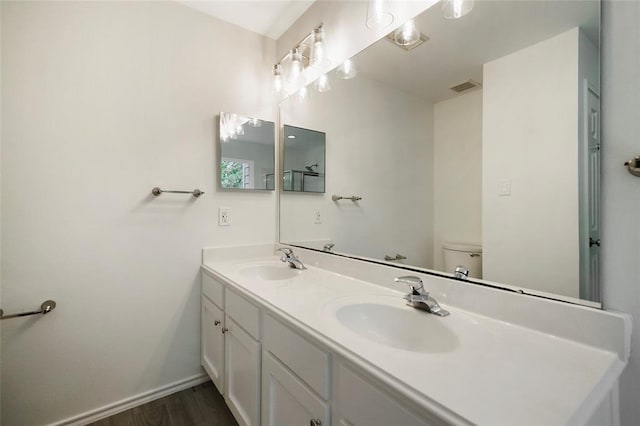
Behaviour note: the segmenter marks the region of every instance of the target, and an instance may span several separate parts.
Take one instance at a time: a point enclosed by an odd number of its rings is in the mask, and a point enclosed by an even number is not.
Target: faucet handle
[[[467,279],[469,275],[469,271],[466,267],[462,265],[458,265],[455,269],[454,276],[456,278],[464,279],[466,280]]]
[[[284,253],[287,256],[289,256],[293,254],[293,250],[290,248],[286,247],[282,247],[280,248],[279,248],[275,251],[280,251]]]
[[[420,277],[414,276],[402,276],[394,278],[394,282],[401,282],[406,284],[410,286],[412,291],[412,295],[421,295],[426,293],[422,291],[424,287],[423,282]]]

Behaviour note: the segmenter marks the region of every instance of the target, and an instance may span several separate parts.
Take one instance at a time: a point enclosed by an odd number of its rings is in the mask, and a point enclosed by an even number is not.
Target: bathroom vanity
[[[626,315],[480,286],[471,286],[463,281],[400,269],[294,247],[294,251],[308,269],[292,269],[280,261],[279,245],[263,245],[204,249],[202,269],[202,364],[241,425],[321,425],[548,424],[617,424],[617,380],[629,357],[630,318]],[[407,306],[403,297],[409,288],[393,279],[401,275],[415,275],[423,280],[425,288],[451,315],[441,317]]]

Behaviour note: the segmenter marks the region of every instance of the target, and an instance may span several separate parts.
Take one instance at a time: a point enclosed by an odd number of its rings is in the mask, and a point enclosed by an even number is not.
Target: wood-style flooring
[[[90,426],[236,426],[237,422],[226,405],[223,398],[210,381],[202,384],[176,393],[120,413],[91,424]]]

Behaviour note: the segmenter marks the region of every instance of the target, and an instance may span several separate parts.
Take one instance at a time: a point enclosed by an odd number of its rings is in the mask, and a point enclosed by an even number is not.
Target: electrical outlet
[[[321,224],[322,222],[322,218],[320,209],[316,209],[315,212],[314,219],[314,223],[317,224]]]
[[[221,226],[230,226],[231,224],[231,208],[227,207],[220,207],[219,210],[218,221],[218,225]]]

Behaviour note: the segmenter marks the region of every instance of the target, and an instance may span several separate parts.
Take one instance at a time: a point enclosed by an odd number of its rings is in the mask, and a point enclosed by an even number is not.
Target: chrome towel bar
[[[154,187],[151,192],[154,196],[158,196],[162,194],[163,193],[169,193],[186,194],[190,194],[197,198],[198,197],[205,193],[204,192],[198,189],[194,189],[193,191],[189,191],[169,190],[164,190],[158,187]]]
[[[344,196],[332,195],[332,200],[335,202],[343,199],[348,200],[350,200],[354,202],[357,201],[362,200],[362,197],[356,196],[352,196],[346,197]]]
[[[18,317],[42,314],[46,314],[53,310],[56,306],[56,302],[52,300],[45,300],[41,305],[39,310],[33,311],[14,314],[8,315],[4,315],[3,309],[0,309],[0,320],[8,319]]]

